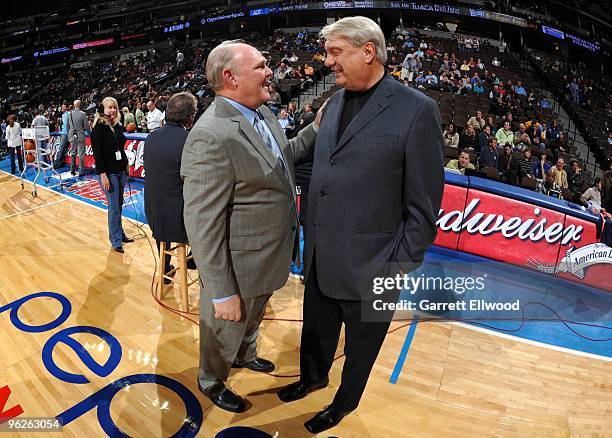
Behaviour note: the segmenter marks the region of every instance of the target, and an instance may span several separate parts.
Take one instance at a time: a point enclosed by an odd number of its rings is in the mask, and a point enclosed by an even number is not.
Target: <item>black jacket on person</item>
[[[148,136],[144,146],[145,187],[144,191],[145,213],[154,237],[157,241],[165,242],[186,243],[187,239],[183,216],[184,205],[183,192],[183,182],[180,173],[182,154],[188,131],[178,124],[168,121],[163,127],[152,132]]]
[[[121,125],[117,124],[114,126],[115,132],[113,132],[108,124],[101,123],[97,123],[90,135],[97,174],[117,174],[126,171],[128,161],[124,150],[126,139]],[[121,155],[121,159],[117,160],[115,151],[119,151]]]

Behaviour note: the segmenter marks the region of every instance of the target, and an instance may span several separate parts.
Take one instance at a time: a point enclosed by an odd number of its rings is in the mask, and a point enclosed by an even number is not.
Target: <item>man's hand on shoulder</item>
[[[323,104],[317,112],[317,114],[314,123],[317,131],[319,127],[327,105],[329,100],[329,97]]]
[[[240,296],[236,294],[226,301],[219,303],[214,303],[215,313],[215,318],[220,319],[234,321],[240,321],[242,317],[241,310],[241,301]]]

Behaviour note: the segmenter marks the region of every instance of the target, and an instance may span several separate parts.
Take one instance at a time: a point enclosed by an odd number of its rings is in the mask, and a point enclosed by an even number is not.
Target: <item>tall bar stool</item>
[[[172,286],[175,283],[179,284],[180,289],[181,301],[180,306],[183,311],[189,312],[189,298],[188,287],[198,281],[197,277],[193,280],[189,281],[187,269],[187,262],[193,258],[193,256],[187,257],[187,248],[188,244],[184,243],[174,243],[160,242],[160,255],[159,253],[160,266],[157,283],[160,299],[163,300],[168,287]],[[177,259],[177,266],[168,272],[164,272],[164,259],[167,254]],[[164,279],[169,280],[169,284],[164,284]]]

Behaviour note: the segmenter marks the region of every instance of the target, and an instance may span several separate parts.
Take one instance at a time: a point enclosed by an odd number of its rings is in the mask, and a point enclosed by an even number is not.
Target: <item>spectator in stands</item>
[[[552,122],[551,126],[546,130],[546,139],[550,142],[556,141],[559,138],[560,134],[560,129],[558,125],[558,122],[555,118]]]
[[[15,156],[17,156],[19,171],[22,172],[24,167],[23,160],[22,146],[23,144],[21,124],[17,122],[17,118],[14,114],[8,116],[8,124],[6,128],[6,133],[7,145],[9,150],[11,171],[13,175],[16,173]]]
[[[612,213],[612,159],[608,159],[607,170],[604,174],[602,179],[601,200],[601,205],[608,213]]]
[[[596,177],[593,182],[593,186],[585,191],[580,198],[582,204],[589,207],[593,207],[600,211],[601,207],[601,201],[602,181],[600,177]]]
[[[501,66],[501,62],[496,58],[498,57],[494,57],[492,61],[492,65],[496,67],[500,67]]]
[[[286,109],[281,109],[279,115],[279,123],[285,132],[286,133],[294,128],[294,122],[292,117],[290,117]]]
[[[579,164],[577,160],[572,160],[570,163],[570,170],[567,177],[568,179],[568,187],[573,194],[576,201],[582,192],[582,188],[584,184],[584,180]]]
[[[580,93],[579,86],[575,78],[574,78],[568,87],[574,104],[579,105],[580,103]]]
[[[305,104],[304,109],[300,115],[298,122],[297,129],[299,131],[306,127],[314,121],[316,116],[314,112],[311,104]]]
[[[472,85],[472,87],[473,91],[478,95],[484,93],[484,88],[481,82],[477,82]]]
[[[278,114],[278,110],[281,104],[281,97],[279,93],[276,91],[275,85],[271,84],[268,86],[269,90],[270,98],[267,103],[268,106],[276,116]]]
[[[55,157],[53,164],[53,168],[56,169],[63,167],[66,157],[68,150],[68,136],[69,114],[66,104],[62,104],[61,109],[61,122],[60,139]]]
[[[157,129],[159,129],[162,125],[162,113],[156,106],[154,100],[149,100],[147,104],[146,124],[148,132],[152,132]]]
[[[102,100],[103,113],[97,112],[91,135],[91,140],[97,172],[100,178],[99,183],[108,201],[108,215],[109,239],[113,249],[120,254],[124,252],[122,244],[132,242],[124,233],[122,225],[122,212],[124,188],[127,180],[126,170],[128,162],[123,146],[126,141],[122,128],[119,122],[118,105],[117,101],[111,97],[107,97]]]
[[[552,174],[553,174],[555,179],[555,183],[559,186],[563,188],[568,188],[568,181],[567,174],[564,168],[565,163],[563,158],[559,158],[556,162],[556,166],[551,169]]]
[[[466,60],[465,59],[460,67],[460,71],[463,72],[469,72],[470,70],[470,68]]]
[[[474,151],[477,147],[476,142],[477,144],[476,132],[472,126],[467,126],[463,131],[460,137],[460,141],[459,146],[460,149],[466,149],[470,151]]]
[[[562,192],[561,188],[555,180],[554,167],[546,174],[546,178],[544,179],[537,180],[536,191],[543,194],[560,198]]]
[[[531,145],[531,140],[529,136],[526,131],[525,123],[520,123],[518,131],[514,133],[514,137],[513,141],[514,145],[513,147],[514,151],[522,152],[526,149],[530,149]]]
[[[504,181],[510,184],[515,185],[517,184],[518,160],[514,157],[511,145],[505,145],[503,153],[500,158],[499,165],[500,178]]]
[[[517,160],[518,181],[520,182],[524,177],[534,178],[533,171],[534,164],[532,160],[531,153],[531,148],[526,148],[523,152],[523,156]]]
[[[483,150],[485,150],[488,146],[490,137],[492,136],[491,131],[491,125],[487,124],[483,129],[483,130],[478,133],[477,137],[476,152],[479,153]]]
[[[503,122],[503,126],[496,132],[496,137],[498,144],[506,146],[504,145],[508,144],[513,145],[514,139],[514,134],[510,127],[510,122],[507,120]]]
[[[314,78],[314,68],[310,65],[307,63],[305,63],[304,66],[304,72],[305,76],[311,80]]]
[[[552,164],[547,160],[548,157],[546,151],[540,151],[539,156],[539,160],[533,162],[533,169],[532,173],[536,179],[544,179],[549,170],[552,168]]]
[[[136,104],[135,117],[135,121],[137,128],[138,132],[143,132],[146,127],[146,122],[145,113],[144,113],[142,108],[144,104],[141,105],[138,101]]]
[[[127,129],[128,125],[131,123],[135,124],[135,119],[134,114],[131,113],[128,107],[124,107],[122,108],[123,118],[123,123],[124,129],[128,130]]]
[[[522,85],[521,81],[518,81],[516,86],[514,88],[514,93],[518,95],[527,96],[527,93],[525,89]]]
[[[485,70],[485,66],[481,59],[479,57],[477,64],[477,68],[480,70]]]
[[[497,149],[497,141],[496,137],[490,136],[488,143],[488,147],[480,151],[479,166],[481,169],[486,167],[491,168],[499,169],[499,153]]]
[[[184,61],[184,54],[179,50],[178,52],[177,50],[176,63],[176,70],[181,70],[183,69]]]
[[[458,148],[459,144],[459,134],[456,132],[454,123],[449,123],[446,129],[443,133],[443,138],[445,146],[449,147]]]
[[[549,102],[546,97],[542,97],[539,103],[541,108],[544,109],[551,109],[551,106]]]
[[[459,154],[459,158],[457,159],[450,160],[445,167],[449,169],[455,170],[460,172],[461,174],[465,174],[465,169],[475,169],[474,165],[470,163],[470,155],[468,151],[461,151]]]
[[[274,79],[277,83],[281,80],[287,79],[291,78],[291,68],[288,66],[283,62],[281,62],[278,68],[275,70],[274,75]]]
[[[567,140],[567,135],[565,131],[560,131],[559,136],[555,141],[551,141],[549,144],[550,149],[552,150],[555,161],[558,159],[560,152],[566,152],[569,148]]]
[[[438,78],[432,71],[428,71],[427,77],[426,75],[425,77],[425,81],[428,89],[429,88],[437,88],[438,82]]]
[[[5,120],[4,119],[0,119],[0,130],[1,130],[0,134],[0,138],[1,142],[0,145],[0,149],[4,149],[7,148],[7,144],[6,131],[7,124]],[[0,108],[1,110],[1,106],[0,104]]]

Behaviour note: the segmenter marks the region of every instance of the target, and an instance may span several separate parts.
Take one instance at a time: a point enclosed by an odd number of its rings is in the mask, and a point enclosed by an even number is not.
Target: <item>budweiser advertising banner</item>
[[[479,189],[470,189],[446,183],[442,207],[437,221],[438,235],[436,245],[524,267],[612,291],[612,248],[596,241],[596,217],[591,221],[572,216],[566,213],[537,205],[532,203],[511,198]]]
[[[448,176],[442,205],[437,221],[438,231],[436,245],[535,270],[612,291],[612,248],[596,242],[596,217],[583,218],[584,214],[568,212],[563,203],[551,199],[547,202],[538,202],[538,194],[510,186],[497,185],[497,190],[488,190],[486,186],[478,188],[467,188],[468,177]],[[130,164],[130,176],[141,178],[145,177],[143,158],[145,134],[132,135],[128,134],[124,148]],[[87,137],[86,167],[94,167],[93,153]],[[454,184],[454,180],[462,180],[465,184]],[[54,137],[54,142],[58,142],[60,137]],[[545,207],[537,204],[549,204]]]

